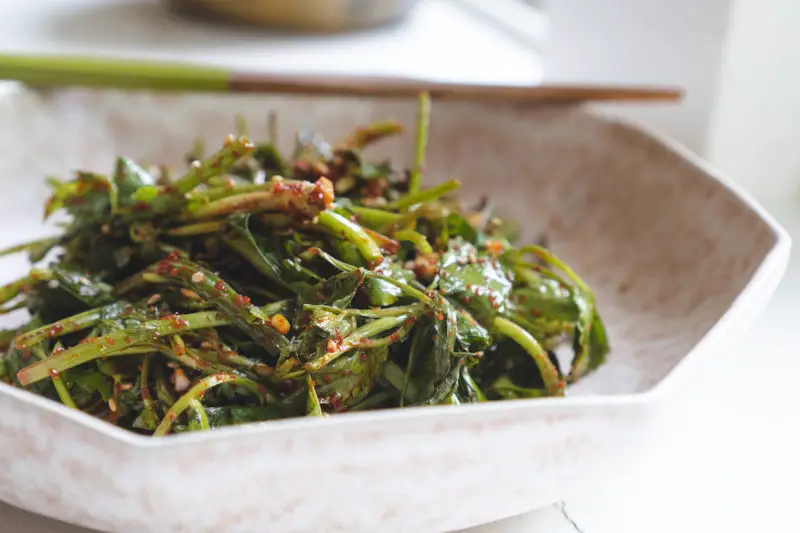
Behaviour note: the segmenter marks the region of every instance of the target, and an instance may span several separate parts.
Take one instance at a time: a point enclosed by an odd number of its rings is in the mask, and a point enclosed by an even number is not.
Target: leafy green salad
[[[461,184],[454,180],[422,187],[430,110],[429,97],[420,96],[414,163],[411,169],[395,168],[390,161],[370,161],[363,149],[390,136],[405,134],[402,124],[387,120],[362,127],[332,144],[310,132],[299,133],[293,154],[279,153],[273,136],[264,142],[250,142],[242,120],[238,137],[228,136],[219,150],[208,155],[199,141],[190,149],[185,171],[147,166],[120,156],[109,175],[80,170],[67,182],[51,178],[52,194],[45,207],[45,217],[62,210],[68,215],[60,235],[0,251],[0,255],[26,252],[34,266],[27,275],[0,288],[0,315],[24,308],[28,318],[16,328],[0,331],[0,381],[25,389],[137,433],[156,436],[300,416],[325,416],[354,411],[555,396],[604,362],[610,348],[592,291],[570,267],[541,245],[517,245],[517,226],[497,216],[489,199],[465,208],[454,195]],[[573,351],[569,368],[562,368],[554,352],[563,346]]]

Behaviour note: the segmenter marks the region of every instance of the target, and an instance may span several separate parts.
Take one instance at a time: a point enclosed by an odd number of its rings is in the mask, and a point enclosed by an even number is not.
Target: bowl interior
[[[612,348],[608,363],[572,390],[572,394],[620,394],[645,391],[660,381],[703,337],[726,312],[778,240],[773,228],[744,201],[685,157],[633,127],[603,119],[577,107],[523,106],[438,102],[434,104],[425,183],[431,184],[453,177],[463,181],[463,195],[474,202],[486,195],[508,216],[523,222],[523,240],[532,241],[545,233],[553,249],[596,289],[598,302],[608,327]],[[47,93],[21,92],[0,102],[0,139],[5,151],[0,166],[1,205],[0,246],[52,232],[41,225],[42,204],[48,192],[43,180],[46,175],[64,176],[77,168],[109,173],[116,154],[150,162],[178,164],[196,136],[202,136],[210,148],[235,129],[235,115],[245,116],[251,138],[265,138],[269,111],[276,111],[279,142],[283,150],[291,150],[297,130],[312,129],[335,141],[357,126],[377,119],[398,119],[410,127],[406,135],[382,143],[371,150],[374,157],[408,165],[412,154],[416,103],[405,101],[308,97],[175,95],[117,92],[60,91]],[[27,266],[20,258],[4,258],[0,265],[0,282],[7,282]],[[0,317],[6,323],[16,317]]]

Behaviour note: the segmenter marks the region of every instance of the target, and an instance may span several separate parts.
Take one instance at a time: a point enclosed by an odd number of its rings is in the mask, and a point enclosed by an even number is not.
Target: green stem
[[[350,411],[360,411],[372,409],[372,408],[382,404],[390,398],[390,396],[387,392],[383,391],[378,391],[350,408]]]
[[[176,400],[169,386],[165,377],[162,375],[157,378],[156,383],[156,394],[158,399],[164,406],[168,408],[175,404]]]
[[[150,321],[135,329],[118,331],[105,336],[85,340],[86,342],[60,352],[20,370],[17,377],[24,386],[47,378],[51,370],[60,372],[98,358],[128,354],[118,353],[141,344],[149,344],[161,337],[191,330],[210,328],[229,324],[230,320],[220,312],[210,311],[198,313],[172,316],[165,320]]]
[[[409,179],[408,191],[410,196],[419,192],[421,185],[421,178],[425,161],[425,156],[427,148],[431,106],[430,97],[429,93],[424,92],[419,95],[419,101],[417,123],[417,132],[415,148],[414,164]]]
[[[7,307],[0,308],[0,315],[5,315],[17,310],[22,309],[27,307],[27,303],[25,301],[21,301]]]
[[[130,304],[123,302],[117,302],[103,307],[97,308],[63,319],[58,322],[46,325],[42,327],[19,335],[16,340],[16,346],[22,348],[26,348],[49,338],[56,338],[94,326],[102,320],[116,318],[124,311],[130,308]]]
[[[369,264],[375,264],[379,263],[383,260],[383,256],[378,245],[367,233],[361,226],[330,210],[327,210],[320,213],[318,217],[319,225],[324,228],[337,237],[351,242],[356,248],[364,260]]]
[[[354,349],[363,347],[372,348],[399,342],[410,329],[413,323],[409,321],[408,314],[395,317],[386,317],[374,320],[360,327],[347,336],[336,349],[325,353],[321,356],[311,360],[303,365],[303,369],[309,372],[316,372],[342,355]],[[375,340],[369,339],[376,335],[398,327],[402,329],[387,337]]]
[[[0,287],[0,306],[16,297],[21,293],[25,292],[35,284],[42,281],[47,281],[53,279],[53,273],[48,270],[32,269],[28,275],[15,281],[9,283]]]
[[[405,241],[413,243],[417,251],[421,254],[429,254],[433,252],[433,249],[425,236],[413,230],[399,230],[394,233],[394,238],[400,241]]]
[[[0,257],[17,253],[29,250],[29,249],[44,246],[53,246],[61,241],[61,237],[45,237],[45,238],[16,245],[0,250]]]
[[[78,409],[72,398],[66,385],[61,375],[57,372],[52,372],[50,376],[56,391],[62,403],[68,407],[75,409]]]
[[[235,384],[243,387],[252,392],[263,400],[265,399],[266,392],[263,386],[249,379],[230,374],[217,373],[206,377],[197,382],[194,386],[176,401],[168,410],[163,419],[154,432],[153,436],[164,436],[168,434],[176,418],[192,406],[192,402],[198,400],[209,390],[217,386],[227,383]]]
[[[355,214],[359,223],[377,230],[383,230],[388,227],[399,224],[403,220],[404,216],[400,214],[380,209],[357,206],[352,206],[347,209]]]
[[[436,186],[406,196],[394,202],[387,204],[384,209],[399,211],[405,210],[414,205],[436,199],[441,197],[460,188],[461,184],[458,180],[450,180]]]
[[[315,417],[319,417],[324,416],[314,384],[314,382],[309,374],[306,374],[306,383],[308,391],[308,394],[306,410],[306,416]]]
[[[538,245],[527,245],[519,248],[519,254],[530,253],[561,270],[582,292],[592,294],[591,290],[577,274],[562,260],[557,257],[548,250]]]
[[[289,341],[271,325],[270,316],[251,303],[248,297],[241,295],[214,273],[194,262],[178,259],[172,261],[169,257],[149,269],[167,278],[198,294],[202,298],[220,309],[221,313],[228,317],[228,321],[236,325],[273,355],[277,356],[283,350],[288,348]]]
[[[343,315],[356,316],[368,318],[397,317],[397,316],[421,313],[425,308],[418,304],[404,305],[387,308],[371,309],[343,309],[326,305],[303,304],[303,309],[307,311],[318,310]]]
[[[149,376],[149,372],[152,356],[151,354],[146,354],[143,358],[141,366],[140,383],[140,391],[143,402],[145,408],[154,408],[154,402],[151,396],[148,384]]]
[[[211,221],[181,226],[169,230],[165,233],[170,236],[193,236],[218,232],[225,226],[226,222],[221,220],[219,221]]]
[[[396,121],[390,120],[380,121],[364,126],[358,128],[336,147],[339,149],[349,149],[360,150],[371,144],[388,137],[401,134],[405,131],[402,124]]]
[[[534,360],[541,374],[546,388],[552,396],[557,396],[563,395],[563,383],[559,376],[556,368],[550,360],[547,353],[531,334],[516,324],[502,317],[495,317],[493,324],[495,331],[499,334],[510,338],[526,351]]]
[[[183,220],[188,220],[226,215],[231,213],[242,212],[254,213],[264,211],[276,211],[292,215],[302,214],[312,218],[329,207],[334,199],[333,184],[325,178],[321,178],[315,182],[296,180],[286,180],[273,178],[267,190],[259,190],[226,197],[206,204],[192,205],[182,216]]]
[[[403,282],[388,276],[378,274],[372,271],[364,271],[364,277],[380,280],[398,287],[404,294],[421,302],[430,307],[434,305],[433,300],[421,291]],[[312,247],[309,251],[321,257],[335,267],[344,272],[354,272],[358,268],[337,259],[320,249]]]
[[[191,202],[208,203],[212,201],[235,195],[264,190],[272,188],[272,183],[268,182],[257,184],[244,184],[231,187],[226,185],[211,188],[201,191],[193,191],[186,196]]]
[[[210,423],[205,409],[200,401],[196,399],[190,401],[189,406],[189,410],[193,413],[193,418],[189,425],[193,427],[193,430],[205,431],[210,429]]]
[[[254,146],[245,137],[238,139],[227,138],[224,147],[200,163],[196,162],[175,184],[175,187],[180,194],[186,194],[212,178],[226,173],[238,160],[254,151]]]

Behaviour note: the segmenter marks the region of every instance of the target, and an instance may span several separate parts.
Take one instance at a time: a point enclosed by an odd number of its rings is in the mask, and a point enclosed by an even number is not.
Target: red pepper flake
[[[126,344],[131,344],[132,342],[132,338],[130,336],[126,336],[125,339],[124,338]]]
[[[331,379],[330,375],[326,374],[324,375],[323,376],[323,381],[327,382],[325,383],[330,383]]]
[[[98,337],[88,337],[83,339],[78,343],[82,344],[86,344],[94,342],[98,340]]]
[[[170,276],[172,277],[176,277],[179,275],[179,271],[175,268],[172,268],[169,273]]]
[[[237,306],[242,307],[246,306],[250,304],[250,298],[246,296],[240,295],[236,295],[236,296],[234,300],[234,304]]]
[[[49,376],[50,374],[51,378],[58,378],[60,374],[59,373],[56,369],[52,368],[49,371]]]
[[[444,316],[442,312],[440,310],[436,315],[437,320],[440,321],[444,320]]]
[[[170,252],[167,257],[167,260],[172,261],[177,261],[179,258],[179,256],[177,252],[173,250],[173,251]]]
[[[488,240],[485,244],[487,251],[492,255],[496,257],[501,254],[504,250],[503,244],[499,241],[495,240]]]
[[[342,397],[340,393],[336,393],[330,397],[328,401],[329,401],[329,403],[333,409],[337,409],[340,407],[341,403]]]
[[[65,348],[62,346],[58,346],[53,350],[53,354],[59,353],[65,351]]]
[[[399,342],[400,338],[400,334],[397,330],[390,335],[390,338],[391,342],[395,343]]]
[[[221,292],[225,290],[225,285],[223,281],[222,280],[218,280],[215,284],[215,288],[216,290]]]
[[[146,202],[142,201],[137,201],[134,205],[134,210],[137,211],[145,211],[149,210],[150,206]]]
[[[112,337],[108,336],[107,335],[104,339],[105,343],[112,346],[116,344],[116,342]]]
[[[177,314],[173,314],[168,317],[170,321],[171,325],[174,329],[183,329],[189,325],[187,321]]]
[[[367,361],[368,359],[368,355],[366,352],[362,352],[360,355],[361,362],[362,361]]]
[[[48,331],[48,336],[52,338],[57,336],[61,334],[64,330],[64,326],[58,323],[52,325],[50,329]]]
[[[161,274],[165,274],[168,273],[171,267],[171,263],[166,259],[159,261],[157,268],[156,269],[157,273]]]
[[[282,179],[278,180],[276,178],[273,182],[273,186],[272,189],[274,194],[279,194],[288,190],[288,186],[284,183]]]

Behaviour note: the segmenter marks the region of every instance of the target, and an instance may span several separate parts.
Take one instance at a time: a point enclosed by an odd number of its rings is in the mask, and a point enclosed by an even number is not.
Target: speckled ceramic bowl
[[[470,198],[489,192],[507,214],[525,222],[526,239],[547,231],[553,246],[596,289],[614,349],[608,363],[561,399],[526,400],[456,407],[434,407],[282,421],[158,439],[138,437],[28,393],[0,385],[0,499],[42,514],[101,530],[120,532],[287,532],[442,531],[466,527],[520,513],[593,488],[625,465],[633,466],[646,443],[657,405],[691,381],[694,368],[720,363],[713,356],[754,318],[772,294],[788,260],[789,240],[784,231],[754,203],[688,153],[632,125],[613,122],[576,107],[557,107],[436,103],[433,111],[428,181],[460,177]],[[216,143],[233,128],[235,113],[246,114],[256,137],[265,133],[267,111],[279,111],[280,141],[288,149],[297,128],[312,127],[333,138],[373,118],[397,118],[413,125],[415,102],[296,97],[226,97],[77,92],[33,93],[20,90],[0,97],[0,245],[40,236],[41,205],[46,192],[42,176],[79,167],[105,171],[119,153],[155,162],[177,162],[196,134]],[[376,153],[407,162],[412,151],[411,135],[376,147]],[[9,280],[23,264],[3,261],[0,279]]]

